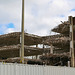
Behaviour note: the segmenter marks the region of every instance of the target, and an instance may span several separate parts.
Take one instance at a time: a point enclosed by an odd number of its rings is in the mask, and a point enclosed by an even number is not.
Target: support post
[[[38,48],[38,44],[37,43],[36,48]]]
[[[50,52],[52,55],[53,53],[53,45],[51,43]]]
[[[21,50],[20,53],[21,51],[20,55],[21,53],[21,58],[20,62],[23,63],[24,63],[24,0],[22,0],[22,22],[21,35]]]
[[[45,55],[45,48],[43,43],[43,51],[44,49],[43,55]]]
[[[38,59],[38,55],[34,56],[37,58],[35,59]]]
[[[32,55],[32,59],[35,59],[33,57]]]
[[[68,67],[70,67],[70,61],[68,61]]]
[[[73,30],[73,17],[71,16],[69,16],[70,28],[70,40],[71,38],[70,43],[70,51],[71,61],[71,65],[73,68],[75,64],[74,57],[74,43],[73,32],[74,28]]]

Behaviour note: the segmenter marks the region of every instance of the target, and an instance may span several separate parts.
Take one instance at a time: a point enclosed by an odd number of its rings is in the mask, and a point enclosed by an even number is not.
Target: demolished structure
[[[3,58],[4,60],[3,61],[8,58],[11,58],[20,57],[20,50],[21,46],[20,39],[21,32],[13,32],[15,33],[3,34],[5,35],[0,35],[0,56],[1,62]],[[47,51],[51,50],[48,48],[42,49],[44,48],[40,48],[39,49],[38,44],[42,44],[42,37],[36,35],[25,33],[24,35],[25,39],[24,42],[25,40],[24,51],[24,56],[36,56],[36,59],[38,55],[42,55],[45,49],[47,50],[45,51]],[[36,47],[34,47],[35,44]],[[10,62],[12,62],[11,60]]]
[[[53,29],[51,30],[54,32],[60,33],[56,35],[49,36],[43,37],[46,38],[47,38],[44,43],[45,44],[52,46],[50,47],[51,49],[51,51],[49,55],[47,55],[41,56],[42,61],[43,60],[46,60],[48,64],[53,65],[59,65],[66,66],[70,65],[70,61],[69,63],[70,59],[70,43],[69,32],[69,28],[70,24],[67,22],[69,21],[65,22],[61,24],[60,24],[56,27]]]
[[[70,34],[70,25],[69,21],[64,21],[66,22],[63,22],[53,29],[51,30],[54,32],[60,33],[56,35],[44,36],[39,36],[31,34],[25,33],[24,36],[25,37],[24,42],[25,40],[24,49],[24,55],[25,57],[28,56],[36,56],[36,57],[35,61],[34,59],[29,59],[25,58],[25,60],[27,63],[35,64],[39,64],[37,63],[38,61],[40,65],[40,63],[43,64],[52,65],[59,66],[57,65],[66,66],[70,66],[71,62],[70,64],[71,59],[70,50],[70,36],[69,38]],[[4,35],[0,35],[0,61],[9,62],[18,62],[19,64],[20,60],[20,47],[21,49],[20,38],[21,32],[15,32],[13,33],[6,34]],[[38,45],[41,44],[43,45],[42,48],[39,48]],[[39,59],[37,59],[38,54],[39,55],[41,55]],[[33,46],[35,45],[36,47]]]
[[[58,35],[54,35],[54,38],[52,35],[52,39],[47,39],[45,43],[51,45],[51,47],[55,47],[53,48],[55,49],[51,48],[52,51],[50,52],[54,55],[58,55],[57,56],[61,54],[66,54],[64,55],[56,58],[56,56],[53,58],[52,56],[51,60],[52,59],[51,61],[53,61],[52,64],[54,63],[54,65],[59,65],[60,64],[64,66],[67,65],[65,66],[70,66],[75,67],[75,46],[74,42],[75,38],[75,17],[70,16],[68,21],[63,22],[53,29],[51,30],[54,32],[56,32],[60,34]],[[52,55],[45,55],[46,60],[47,62],[47,57],[49,61],[50,59],[50,56]],[[43,57],[40,58],[44,59],[44,55]],[[61,58],[64,57],[63,59]]]

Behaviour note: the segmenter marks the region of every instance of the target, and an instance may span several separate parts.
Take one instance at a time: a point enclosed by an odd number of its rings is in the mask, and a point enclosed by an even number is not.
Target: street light
[[[20,55],[21,53],[20,58],[21,58],[20,62],[23,63],[24,63],[24,0],[22,0],[22,21],[21,34],[21,48]]]

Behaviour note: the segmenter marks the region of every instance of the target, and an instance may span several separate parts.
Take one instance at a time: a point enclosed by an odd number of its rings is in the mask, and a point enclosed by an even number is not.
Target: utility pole
[[[70,50],[71,62],[71,66],[74,67],[75,66],[74,55],[74,28],[73,24],[74,26],[73,21],[73,17],[71,16],[69,16],[70,28]]]
[[[21,54],[20,52],[21,56],[20,54],[21,59],[20,62],[23,63],[24,63],[24,0],[22,0],[22,21],[21,34],[21,52],[20,50]]]

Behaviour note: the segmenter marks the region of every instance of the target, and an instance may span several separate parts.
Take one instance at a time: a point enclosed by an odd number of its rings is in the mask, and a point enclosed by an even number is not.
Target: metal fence
[[[50,66],[43,66],[35,65],[31,65],[17,64],[10,64],[0,63],[0,75],[75,75],[75,68],[66,67],[62,67]]]

